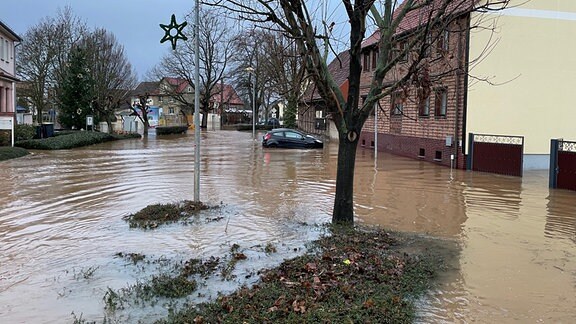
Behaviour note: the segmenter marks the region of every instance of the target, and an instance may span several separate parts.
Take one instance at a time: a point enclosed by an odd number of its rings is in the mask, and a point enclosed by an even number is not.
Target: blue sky
[[[101,27],[115,34],[118,42],[124,45],[126,55],[141,79],[149,69],[159,62],[164,53],[170,50],[170,42],[160,43],[160,39],[165,35],[159,24],[169,24],[172,13],[176,14],[178,24],[182,21],[182,17],[193,9],[195,0],[17,0],[3,2],[0,11],[0,19],[14,31],[22,37],[29,28],[35,25],[44,17],[57,17],[58,8],[70,6],[76,16],[83,20],[90,28]]]

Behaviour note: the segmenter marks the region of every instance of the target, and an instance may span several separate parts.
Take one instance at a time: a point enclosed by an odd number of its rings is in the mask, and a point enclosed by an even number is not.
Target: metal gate
[[[555,188],[572,190],[576,190],[576,142],[566,141],[561,139],[551,140],[550,167],[550,180],[549,185],[551,188]]]
[[[468,168],[469,170],[493,173],[514,176],[522,176],[523,170],[523,159],[524,137],[520,136],[491,135],[485,134],[477,134],[469,133],[469,143]]]

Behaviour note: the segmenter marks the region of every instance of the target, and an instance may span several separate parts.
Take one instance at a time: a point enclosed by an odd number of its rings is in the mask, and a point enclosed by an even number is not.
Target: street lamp
[[[247,67],[245,70],[250,74],[254,74],[253,96],[252,109],[252,135],[253,141],[255,138],[255,121],[256,115],[255,117],[256,111],[256,76],[255,69],[252,67]]]
[[[195,66],[195,82],[194,115],[195,137],[194,190],[194,202],[200,202],[200,135],[199,108],[199,20],[200,0],[195,0],[194,27],[194,50],[195,56],[194,60]],[[160,24],[160,27],[166,32],[160,43],[170,41],[172,45],[172,49],[176,51],[176,43],[178,39],[187,40],[187,38],[182,32],[187,23],[187,21],[177,25],[176,20],[174,13],[171,17],[171,23],[168,25]]]

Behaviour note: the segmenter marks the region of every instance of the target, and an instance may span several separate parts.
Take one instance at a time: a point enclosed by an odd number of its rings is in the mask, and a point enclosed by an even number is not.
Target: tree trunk
[[[336,182],[336,190],[332,220],[332,224],[337,224],[352,225],[354,222],[354,215],[353,192],[354,178],[355,160],[358,141],[358,137],[354,131],[352,136],[340,136],[339,144],[338,159]],[[353,141],[348,140],[353,138]]]
[[[204,110],[203,109],[201,116],[201,128],[206,129],[207,127],[207,121],[208,111]]]
[[[111,134],[113,133],[113,127],[112,122],[110,117],[106,117],[106,121],[108,128],[108,133]]]
[[[298,97],[291,94],[288,98],[288,102],[287,107],[284,114],[284,126],[288,127],[289,128],[296,128],[296,115],[298,108]]]
[[[144,110],[142,110],[142,117],[141,119],[143,123],[143,134],[141,134],[145,137],[147,137],[149,132],[149,128],[150,126],[147,114],[148,113]]]

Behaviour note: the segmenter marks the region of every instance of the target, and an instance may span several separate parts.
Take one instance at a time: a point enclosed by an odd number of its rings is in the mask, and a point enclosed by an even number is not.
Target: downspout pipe
[[[466,42],[465,46],[464,75],[464,93],[463,100],[462,131],[462,151],[463,157],[466,153],[466,143],[465,139],[467,138],[467,128],[466,130],[467,122],[468,95],[469,75],[469,70],[470,48],[470,35],[471,13],[468,13],[466,24],[467,26],[465,33],[465,38]],[[465,169],[470,169],[471,165],[471,161],[467,157]],[[469,151],[469,156],[471,153]]]

